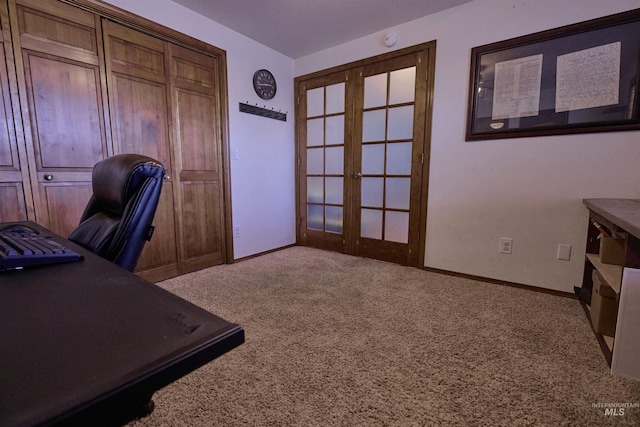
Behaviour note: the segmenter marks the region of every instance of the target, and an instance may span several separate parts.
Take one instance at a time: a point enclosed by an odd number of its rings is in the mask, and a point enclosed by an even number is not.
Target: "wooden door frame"
[[[416,268],[424,268],[428,199],[431,141],[434,84],[435,80],[435,70],[436,40],[352,62],[296,77],[294,81],[294,85],[296,104],[295,127],[295,143],[296,177],[295,187],[296,195],[296,243],[301,246],[304,240],[302,234],[301,214],[302,166],[302,160],[303,154],[301,145],[304,140],[303,127],[301,122],[304,118],[298,113],[302,110],[307,110],[299,104],[304,82],[337,73],[348,73],[353,70],[372,64],[415,53],[426,51],[427,60],[425,82],[426,80],[426,95],[424,141],[424,160],[422,164],[422,176],[420,202],[418,256]],[[347,253],[352,252],[351,245],[346,243]],[[345,180],[347,176],[347,169],[345,165]]]

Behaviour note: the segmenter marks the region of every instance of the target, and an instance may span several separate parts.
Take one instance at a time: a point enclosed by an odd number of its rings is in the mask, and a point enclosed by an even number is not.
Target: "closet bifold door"
[[[25,0],[10,0],[8,4],[10,16],[26,150],[28,161],[36,222],[65,237],[75,228],[92,193],[91,176],[93,165],[111,154],[109,130],[105,125],[107,112],[106,89],[99,18],[92,13],[55,1]]]
[[[95,164],[116,153],[140,153],[156,159],[167,169],[160,200],[153,223],[155,229],[152,239],[145,245],[135,272],[149,281],[157,281],[228,261],[233,252],[227,230],[230,224],[227,142],[226,56],[224,51],[146,20],[103,6],[92,0],[0,0],[0,113],[5,117],[0,122],[0,221],[33,220],[62,236],[68,236],[77,226],[92,192],[92,172]]]
[[[181,238],[181,272],[183,273],[226,262],[225,209],[223,146],[222,113],[221,89],[218,84],[220,80],[216,74],[221,72],[218,59],[172,44],[168,43],[171,97],[171,110],[173,117],[173,146],[176,169],[175,176],[178,198],[176,207]]]
[[[164,41],[105,19],[103,25],[111,122],[111,129],[115,153],[138,153],[154,158],[164,165],[166,172],[162,193],[153,223],[155,227],[153,237],[145,246],[136,267],[136,273],[151,281],[179,275],[175,206],[176,206],[176,187],[173,164],[171,157],[170,124],[168,97],[168,74],[166,70],[167,55]]]
[[[32,207],[31,192],[23,140],[21,136],[19,106],[17,102],[17,97],[11,95],[17,93],[17,86],[7,3],[0,2],[0,109],[0,222],[25,220],[32,216]],[[27,215],[30,210],[31,215]]]
[[[104,18],[103,23],[112,135],[115,153],[132,152],[144,154],[159,160],[167,170],[162,195],[154,221],[156,229],[153,238],[144,248],[136,272],[148,280],[155,281],[225,262],[224,172],[222,159],[221,92],[216,74],[218,67],[215,58],[176,45]]]

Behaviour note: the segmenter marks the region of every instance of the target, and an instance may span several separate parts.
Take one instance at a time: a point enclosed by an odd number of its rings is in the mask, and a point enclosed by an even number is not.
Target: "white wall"
[[[617,197],[640,198],[640,143],[637,132],[608,133],[464,142],[470,48],[481,45],[640,7],[640,0],[476,0],[470,3],[393,28],[400,36],[396,49],[437,39],[437,49],[425,265],[431,267],[569,292],[581,282],[587,213],[580,200],[591,197]],[[108,0],[109,3],[226,50],[228,63],[230,144],[238,149],[239,159],[231,161],[233,225],[240,228],[240,237],[234,239],[235,259],[295,243],[293,77],[386,52],[382,39],[386,30],[294,61],[169,0]],[[278,94],[271,102],[261,101],[254,93],[251,84],[252,73],[259,68],[271,69],[278,80]],[[239,103],[247,101],[290,113],[286,123],[237,112]],[[572,259],[568,262],[555,260],[558,243],[573,245]],[[513,255],[498,254],[499,237],[513,237]]]
[[[231,147],[237,149],[238,158],[231,161],[232,215],[234,228],[239,228],[240,236],[234,238],[234,259],[240,258],[295,243],[295,183],[294,144],[293,60],[223,26],[191,11],[169,0],[106,0],[113,5],[225,50],[227,54],[227,61],[229,112],[229,138]],[[263,101],[255,94],[252,84],[253,73],[260,68],[267,68],[274,74],[278,85],[276,97],[269,101]],[[259,105],[289,113],[286,122],[274,120],[239,112],[239,102]]]
[[[627,132],[538,137],[470,142],[464,141],[471,48],[490,43],[640,7],[640,0],[476,0],[467,4],[393,28],[399,35],[397,49],[437,39],[437,47],[425,263],[429,267],[569,292],[582,281],[587,212],[581,202],[583,198],[604,197],[640,198],[640,133]],[[297,76],[379,54],[389,50],[383,45],[383,31],[294,61]],[[555,260],[559,243],[573,245],[571,262]],[[513,255],[498,254],[499,237],[513,238]]]

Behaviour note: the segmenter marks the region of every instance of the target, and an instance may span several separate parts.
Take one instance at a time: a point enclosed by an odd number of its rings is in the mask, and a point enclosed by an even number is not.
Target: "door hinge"
[[[301,163],[301,158],[299,157],[297,157],[297,166],[300,167]]]
[[[423,152],[421,155],[421,164],[424,165],[424,160],[425,156]]]

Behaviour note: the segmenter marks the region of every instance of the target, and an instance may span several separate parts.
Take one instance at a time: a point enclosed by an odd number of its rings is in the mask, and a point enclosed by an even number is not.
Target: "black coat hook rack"
[[[242,112],[256,115],[282,121],[287,121],[287,114],[280,111],[276,111],[272,109],[268,109],[265,107],[260,107],[256,104],[257,105],[250,105],[247,103],[239,103],[239,111]]]

